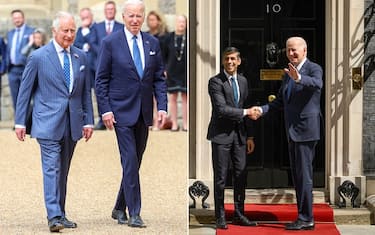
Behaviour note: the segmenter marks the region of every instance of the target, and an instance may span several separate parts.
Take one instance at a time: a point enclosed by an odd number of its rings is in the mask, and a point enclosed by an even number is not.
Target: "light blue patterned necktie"
[[[70,90],[70,63],[67,51],[65,49],[64,51],[64,65],[63,67],[65,80],[68,90],[69,92]]]
[[[237,108],[239,99],[238,92],[238,87],[234,77],[233,76],[230,78],[231,82],[233,91],[234,98],[234,102]]]
[[[21,32],[20,28],[16,28],[16,42],[15,57],[15,64],[19,64],[21,63],[20,60],[20,46]]]
[[[143,69],[142,62],[140,54],[140,51],[137,42],[137,37],[135,34],[133,37],[133,59],[139,76],[140,76],[141,79],[143,75]]]

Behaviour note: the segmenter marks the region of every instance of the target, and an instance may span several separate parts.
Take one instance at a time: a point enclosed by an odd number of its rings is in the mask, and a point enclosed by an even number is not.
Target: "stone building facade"
[[[375,4],[373,0],[365,0],[364,9],[364,51],[365,49],[364,58],[364,78],[363,101],[363,144],[362,142],[363,149],[364,175],[375,175],[375,72],[374,74],[375,66]]]

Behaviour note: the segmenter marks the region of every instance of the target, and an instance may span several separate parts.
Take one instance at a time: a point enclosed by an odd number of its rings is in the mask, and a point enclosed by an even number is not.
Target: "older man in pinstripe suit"
[[[84,52],[72,46],[75,37],[76,27],[74,18],[71,14],[64,12],[58,12],[52,26],[54,38],[49,44],[33,52],[30,56],[23,74],[16,107],[15,128],[18,140],[24,141],[26,132],[25,125],[30,101],[33,96],[34,105],[32,115],[31,137],[36,138],[40,145],[42,162],[44,189],[44,198],[47,211],[48,225],[51,232],[57,232],[64,228],[76,228],[77,224],[67,219],[65,211],[65,204],[67,180],[70,164],[77,141],[83,137],[88,141],[91,137],[94,124],[90,85],[87,62]]]

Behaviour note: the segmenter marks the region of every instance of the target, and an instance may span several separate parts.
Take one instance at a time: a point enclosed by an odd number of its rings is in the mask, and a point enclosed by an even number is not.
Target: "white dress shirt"
[[[63,69],[64,65],[64,50],[66,50],[68,52],[67,54],[69,58],[70,66],[70,77],[69,92],[71,92],[72,91],[74,78],[73,73],[72,59],[70,51],[70,47],[69,47],[65,49],[61,47],[54,39],[53,42],[53,43],[59,58],[60,63]]]

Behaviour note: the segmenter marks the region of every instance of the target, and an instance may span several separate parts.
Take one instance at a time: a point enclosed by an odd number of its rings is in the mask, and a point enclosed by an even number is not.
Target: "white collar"
[[[237,80],[237,72],[236,72],[232,75],[231,75],[224,70],[224,72],[228,80],[232,77],[236,80]]]
[[[65,49],[58,44],[55,40],[54,38],[52,41],[56,51],[58,52],[56,53],[60,53],[64,50],[66,50],[69,54],[70,52],[70,45],[69,47]]]
[[[301,61],[303,62],[299,63],[297,67],[296,67],[299,72],[300,70],[306,61],[308,59],[306,57]]]
[[[129,40],[133,40],[132,39],[134,35],[128,30],[126,29],[128,28],[124,27],[124,31],[127,39]],[[141,32],[138,32],[138,34],[134,36],[137,36],[137,40],[140,39],[141,39]]]

